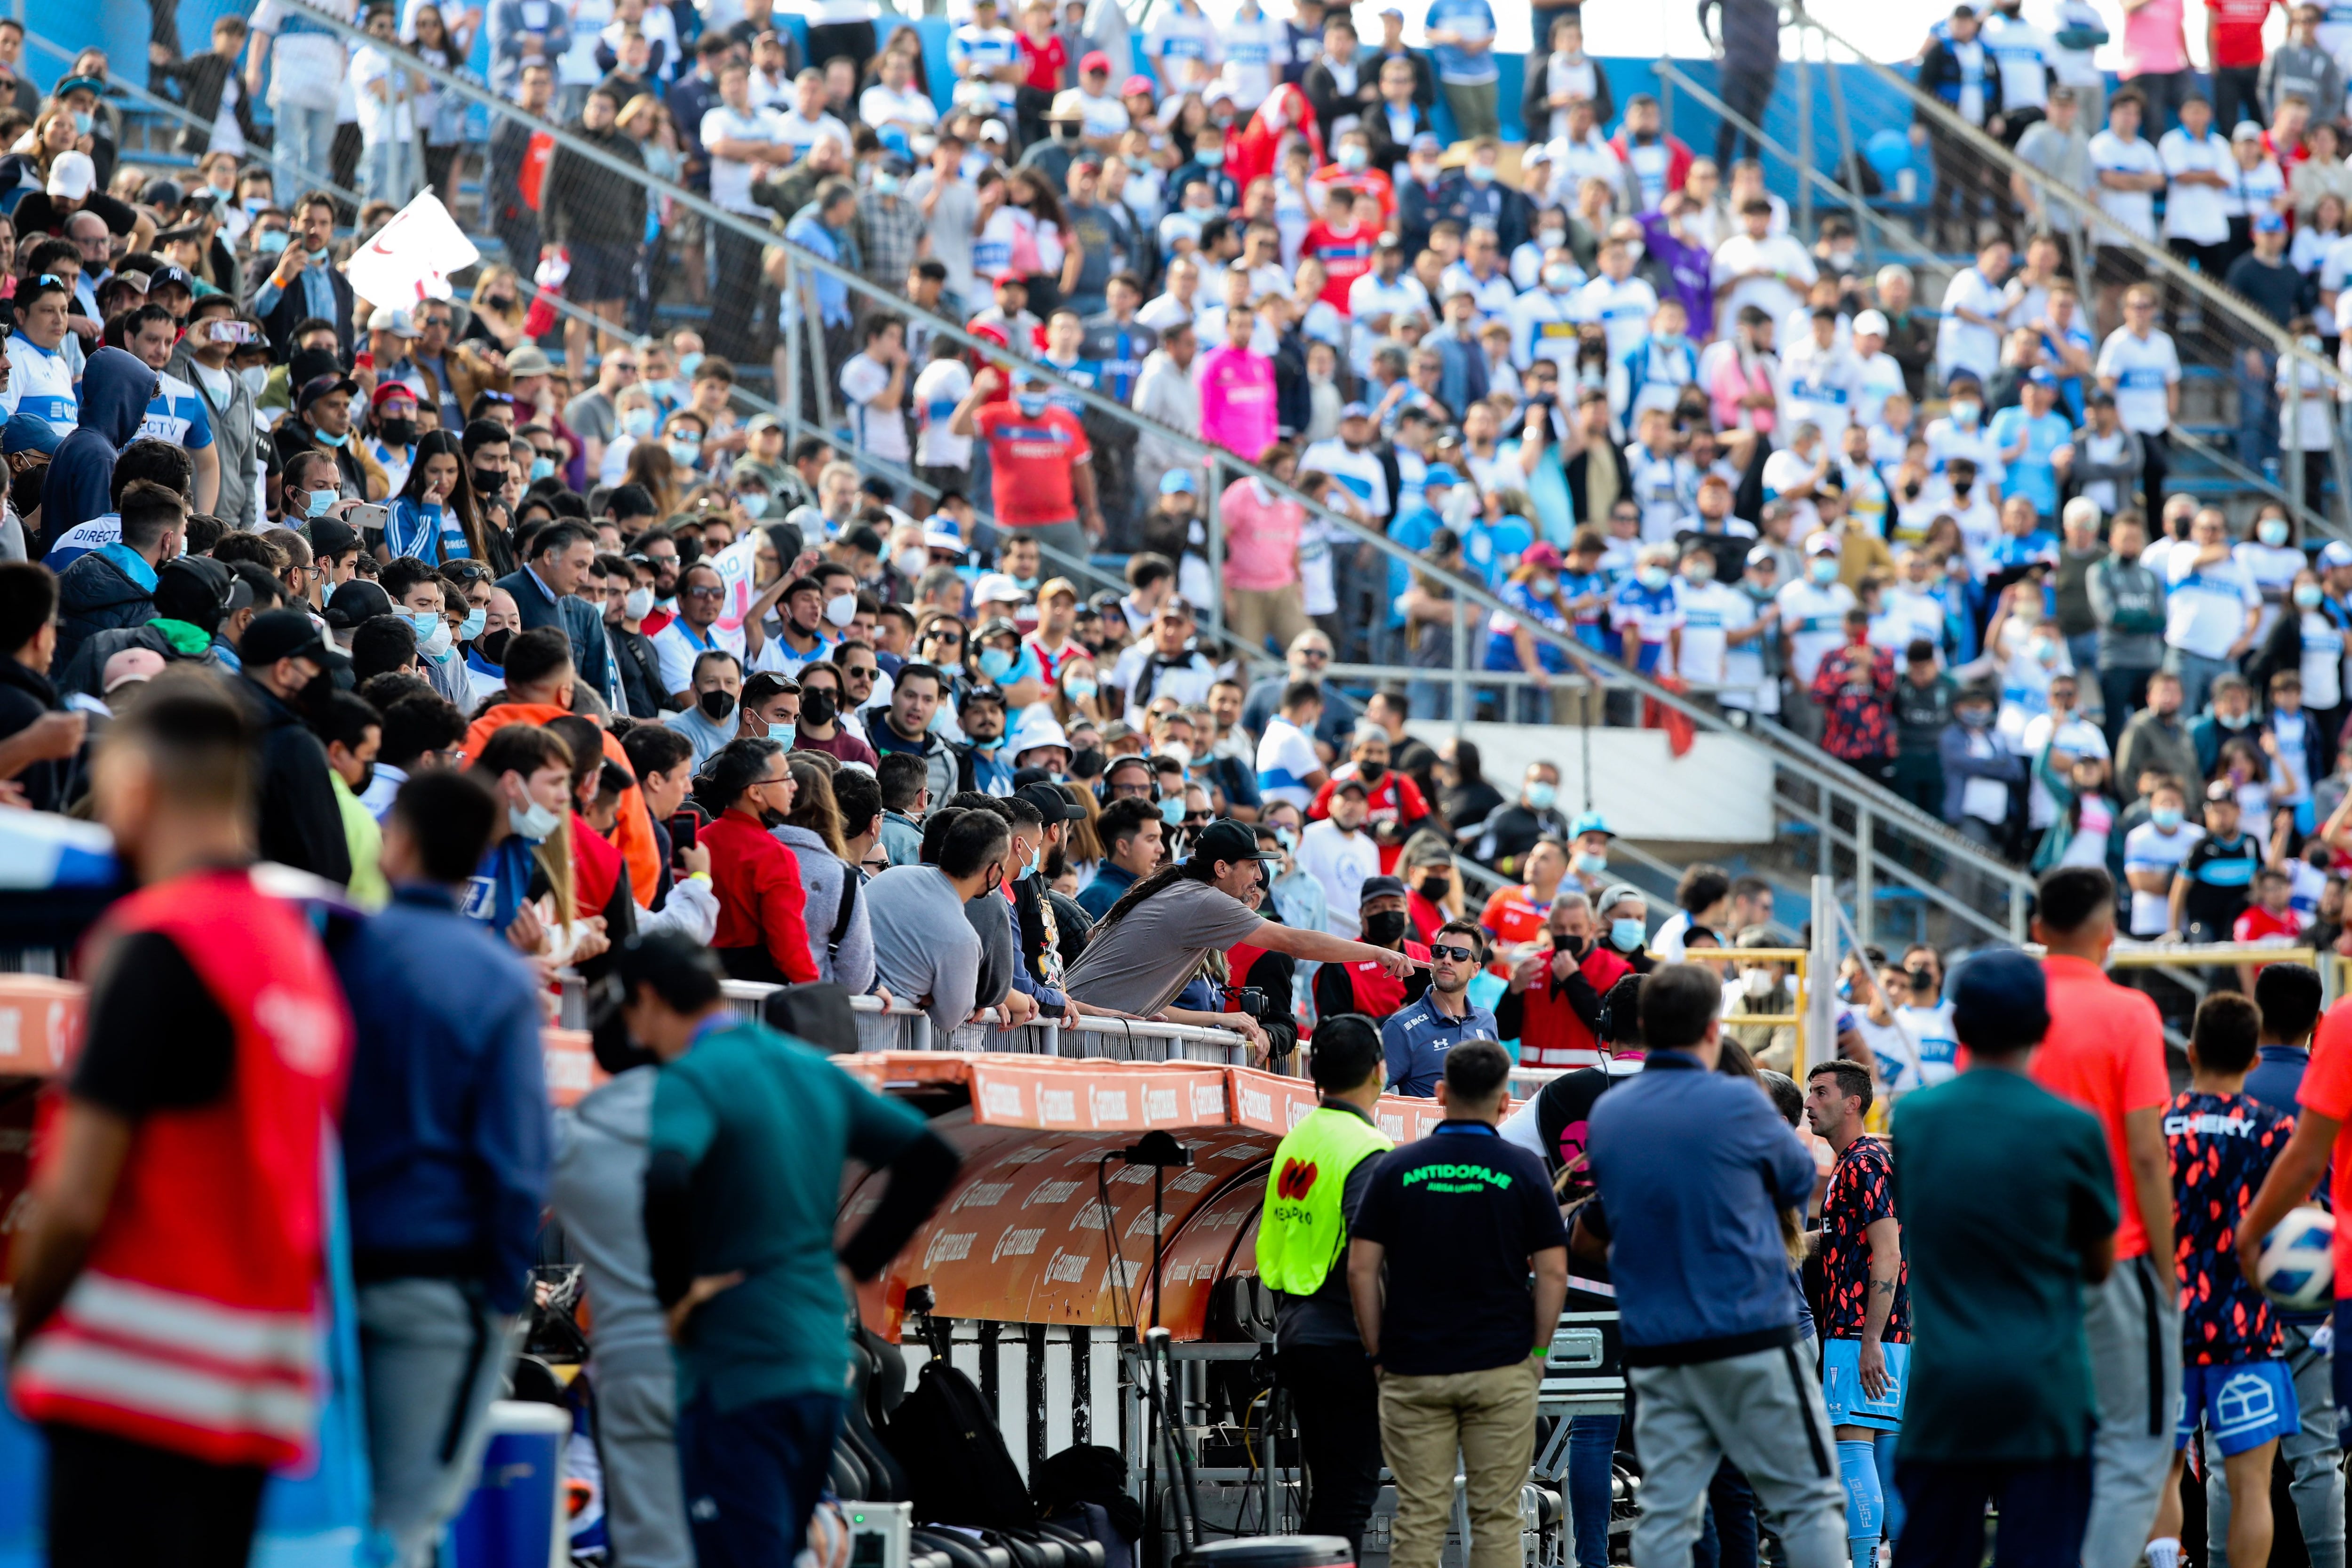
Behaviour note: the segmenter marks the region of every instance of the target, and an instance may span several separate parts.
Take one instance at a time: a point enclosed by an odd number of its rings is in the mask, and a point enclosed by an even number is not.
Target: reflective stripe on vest
[[[1310,1295],[1322,1287],[1347,1238],[1342,1200],[1348,1174],[1363,1160],[1393,1148],[1393,1142],[1358,1113],[1318,1107],[1279,1143],[1267,1183],[1256,1240],[1258,1277],[1271,1289],[1296,1296]]]

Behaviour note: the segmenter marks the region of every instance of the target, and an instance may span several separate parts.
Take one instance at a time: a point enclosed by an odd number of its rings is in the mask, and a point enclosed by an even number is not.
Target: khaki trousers
[[[1383,1455],[1394,1477],[1398,1500],[1392,1527],[1391,1568],[1438,1568],[1453,1509],[1456,1454],[1461,1456],[1471,1540],[1468,1568],[1518,1568],[1522,1562],[1520,1499],[1532,1460],[1540,1365],[1530,1357],[1505,1366],[1461,1373],[1419,1376],[1380,1373],[1380,1415]]]

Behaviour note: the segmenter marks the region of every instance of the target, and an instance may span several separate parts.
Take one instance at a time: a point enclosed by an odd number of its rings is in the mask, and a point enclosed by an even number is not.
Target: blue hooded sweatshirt
[[[120,449],[132,439],[159,385],[159,374],[127,351],[102,347],[89,357],[80,385],[79,425],[55,449],[44,483],[42,500],[43,549],[79,524],[114,511],[110,484]]]

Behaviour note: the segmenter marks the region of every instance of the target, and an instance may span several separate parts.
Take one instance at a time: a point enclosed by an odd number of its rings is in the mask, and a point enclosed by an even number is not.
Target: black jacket
[[[103,551],[93,551],[74,561],[58,579],[59,626],[53,668],[68,665],[83,642],[98,632],[141,626],[157,617],[150,594],[129,578]]]
[[[259,729],[258,843],[262,858],[303,869],[339,884],[348,884],[352,872],[348,843],[325,750],[294,709],[247,677],[237,682]]]
[[[62,710],[62,705],[47,678],[13,658],[0,658],[0,738],[13,736],[29,727],[45,713]],[[36,811],[62,811],[81,792],[81,756],[34,763],[16,774],[14,781],[25,790],[29,805]]]
[[[643,241],[646,218],[643,188],[559,145],[549,158],[541,186],[541,219],[543,243],[564,245],[583,243],[633,249]],[[643,167],[643,154],[635,140],[615,127],[594,132],[575,122],[571,132],[629,163]]]
[[[272,362],[286,363],[292,355],[294,327],[311,317],[307,303],[307,289],[298,281],[282,289],[275,305],[260,318],[271,347]],[[335,304],[332,318],[337,330],[340,358],[348,365],[353,353],[353,324],[354,296],[351,284],[338,266],[325,268]],[[248,268],[245,291],[247,300],[255,301],[278,265],[278,258],[258,255]]]
[[[143,648],[156,653],[168,664],[185,662],[214,668],[219,663],[212,647],[193,656],[182,655],[151,621],[135,626],[95,632],[82,642],[68,663],[52,663],[54,687],[59,693],[101,697],[105,666],[114,654],[129,648]]]
[[[1958,111],[1961,84],[1961,68],[1948,39],[1937,39],[1930,45],[1920,62],[1916,84],[1922,92],[1932,94],[1947,107]],[[1981,89],[1983,118],[1988,122],[2002,112],[2001,73],[1988,47],[1985,50]]]
[[[1352,95],[1342,94],[1327,58],[1319,58],[1307,67],[1300,86],[1315,112],[1317,125],[1322,129],[1327,145],[1334,139],[1329,128],[1339,117],[1370,113],[1379,102],[1377,62],[1360,50],[1357,59],[1357,91]]]
[[[660,675],[658,658],[649,638],[640,632],[632,633],[616,626],[607,625],[609,648],[630,716],[640,719],[655,719],[663,710],[667,694]]]
[[[209,148],[211,133],[226,83],[236,68],[235,60],[209,52],[150,66],[150,86],[165,80],[178,84],[181,100],[195,122],[184,123],[175,142],[176,152],[200,159]],[[251,114],[250,95],[240,86],[233,114],[248,145],[265,145],[269,139],[257,132]]]

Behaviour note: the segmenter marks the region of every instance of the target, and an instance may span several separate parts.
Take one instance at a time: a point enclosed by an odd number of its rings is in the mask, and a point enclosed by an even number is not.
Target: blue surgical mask
[[[1644,921],[1633,919],[1619,919],[1612,921],[1611,929],[1612,942],[1622,952],[1632,952],[1641,948],[1646,934]]]
[[[534,481],[551,476],[555,470],[555,466],[551,458],[542,457],[534,458],[529,469],[529,479]]]
[[[1553,807],[1557,799],[1557,785],[1539,782],[1528,784],[1524,792],[1527,802],[1530,807],[1538,811],[1548,810]]]
[[[316,440],[330,447],[340,448],[346,445],[349,438],[349,433],[331,435],[323,431],[314,429],[312,433]]]
[[[2150,815],[2151,823],[2160,831],[2169,833],[2178,829],[2183,824],[2184,815],[2179,808],[2152,808]]]
[[[1653,591],[1664,590],[1671,581],[1671,572],[1660,567],[1642,568],[1637,574],[1637,579],[1643,586]]]
[[[1808,575],[1816,584],[1826,584],[1837,580],[1840,569],[1837,558],[1823,556],[1815,558],[1808,566]]]
[[[2294,589],[2294,600],[2298,606],[2306,610],[2317,608],[2324,600],[2323,591],[2315,584],[2304,584]]]
[[[1072,701],[1085,701],[1091,699],[1098,689],[1098,683],[1094,679],[1084,678],[1074,678],[1064,680],[1063,686],[1066,696]]]
[[[1014,877],[1016,881],[1028,879],[1039,870],[1043,849],[1033,851],[1032,855],[1022,866]]]
[[[1492,183],[1496,176],[1496,171],[1493,166],[1476,163],[1466,166],[1465,173],[1470,183],[1482,185]]]
[[[788,750],[793,746],[796,737],[796,723],[793,722],[771,724],[768,733],[769,738],[775,741]]]
[[[92,132],[94,124],[94,117],[91,111],[84,110],[75,110],[72,114],[77,134],[89,134]]]
[[[698,462],[700,456],[699,443],[671,439],[667,446],[675,462],[690,468]]]
[[[621,423],[624,432],[633,437],[641,439],[651,433],[656,422],[656,413],[651,407],[638,406],[624,411],[621,416]]]
[[[1219,168],[1223,163],[1225,155],[1223,147],[1198,148],[1195,153],[1195,161],[1202,166],[1210,168]]]
[[[278,256],[287,248],[289,237],[288,231],[273,229],[260,232],[256,237],[256,249],[257,254],[267,256]]]
[[[1367,148],[1350,144],[1339,149],[1338,161],[1342,168],[1350,172],[1360,172],[1369,166],[1370,157]]]
[[[476,607],[471,609],[461,624],[458,632],[459,639],[470,642],[482,635],[486,625],[487,612],[485,608]]]
[[[313,490],[306,493],[304,514],[306,518],[315,519],[325,515],[340,498],[339,492],[332,490]]]
[[[1041,416],[1046,411],[1050,399],[1046,394],[1024,392],[1015,395],[1015,403],[1024,416],[1034,418]]]
[[[1001,681],[1012,669],[1015,661],[1014,654],[1003,649],[992,647],[981,650],[978,659],[978,667],[983,678],[992,682]]]
[[[1608,864],[1606,855],[1579,852],[1571,857],[1572,868],[1582,875],[1597,876],[1605,871]]]
[[[691,352],[677,356],[677,377],[682,381],[690,382],[695,372],[704,361],[705,355],[698,352]]]
[[[1171,826],[1181,826],[1184,814],[1184,804],[1181,795],[1163,798],[1159,804],[1159,810],[1164,824]]]

